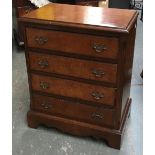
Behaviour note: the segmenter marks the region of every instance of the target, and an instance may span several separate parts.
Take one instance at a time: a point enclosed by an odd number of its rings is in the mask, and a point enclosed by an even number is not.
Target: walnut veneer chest
[[[24,16],[20,20],[24,27],[25,49],[28,75],[31,101],[30,106],[30,110],[27,115],[28,127],[37,128],[39,124],[44,124],[48,126],[56,128],[64,132],[80,136],[91,136],[103,139],[112,147],[119,149],[120,147],[126,121],[130,113],[131,98],[130,97],[130,88],[135,37],[136,28],[137,12],[132,10],[108,9],[104,9],[96,7],[69,5],[63,4],[50,4],[33,11]]]

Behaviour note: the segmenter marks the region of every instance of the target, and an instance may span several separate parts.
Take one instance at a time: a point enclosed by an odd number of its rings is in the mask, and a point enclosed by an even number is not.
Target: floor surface
[[[140,73],[142,69],[143,49],[143,23],[138,19],[137,31],[134,60],[133,71],[132,85],[131,90],[132,103],[131,116],[128,122],[121,150],[117,150],[109,147],[102,141],[96,140],[88,137],[84,138],[76,137],[64,134],[56,130],[51,128],[51,129],[41,126],[37,129],[32,129],[27,126],[26,118],[26,114],[29,108],[29,101],[30,103],[27,78],[27,74],[25,62],[25,58],[24,51],[16,46],[14,39],[13,40],[13,99],[12,97],[13,107],[12,111],[13,117],[13,151],[12,155],[142,155],[143,133],[143,89],[142,80],[140,76]]]

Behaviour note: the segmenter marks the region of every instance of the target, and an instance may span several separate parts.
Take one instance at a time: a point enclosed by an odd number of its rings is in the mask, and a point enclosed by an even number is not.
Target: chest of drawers
[[[112,147],[119,149],[121,145],[121,141],[124,131],[126,121],[130,113],[131,102],[130,93],[130,87],[131,79],[135,37],[136,28],[137,12],[129,10],[109,9],[105,9],[94,7],[81,6],[57,4],[49,4],[26,15],[19,19],[24,27],[25,50],[31,101],[30,106],[30,110],[27,115],[28,127],[37,128],[39,124],[44,124],[48,126],[56,128],[64,132],[80,136],[91,136],[103,139]]]

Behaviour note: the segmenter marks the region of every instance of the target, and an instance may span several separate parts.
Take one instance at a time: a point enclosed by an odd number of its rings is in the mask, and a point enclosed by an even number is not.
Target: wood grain
[[[86,28],[96,29],[96,30],[100,29],[108,31],[117,32],[121,32],[128,33],[130,29],[129,24],[133,24],[136,20],[138,13],[134,10],[129,10],[106,8],[104,9],[99,7],[81,6],[77,5],[57,4],[52,3],[50,4],[45,6],[39,9],[33,11],[27,15],[25,15],[21,18],[18,20],[23,21],[37,23],[41,23],[53,25],[65,25],[73,27]]]
[[[36,110],[47,114],[54,115],[67,118],[73,119],[89,123],[105,126],[113,127],[114,123],[114,110],[110,109],[100,108],[100,106],[96,107],[97,106],[91,106],[83,104],[82,104],[79,102],[73,102],[61,99],[58,99],[50,97],[38,95],[34,94],[33,97],[31,106],[33,110]]]
[[[71,53],[80,54],[88,56],[90,55],[96,57],[108,58],[115,59],[117,58],[118,48],[118,38],[105,37],[95,36],[83,34],[74,33],[64,32],[55,31],[49,30],[51,31],[45,30],[35,29],[31,28],[27,28],[26,30],[27,40],[28,47],[46,49],[50,49],[60,52],[58,51],[62,51],[66,53]],[[48,41],[40,45],[36,40],[36,38],[41,38],[46,40]],[[95,45],[100,46],[98,47],[103,46],[104,49],[99,52],[97,52],[94,48]]]
[[[110,106],[114,105],[115,101],[114,103],[116,92],[117,91],[113,88],[111,88],[100,86],[92,85],[70,80],[57,78],[53,77],[44,76],[35,74],[31,74],[31,80],[32,89],[36,91],[39,91],[51,94],[55,94],[63,96],[72,97],[95,102],[100,105],[101,104],[110,105]],[[91,94],[96,93],[98,94],[95,96],[102,95],[102,97],[98,99],[97,99]],[[48,85],[47,88],[43,88],[40,86],[42,82]]]
[[[108,82],[114,84],[116,83],[117,68],[117,64],[101,63],[93,61],[89,61],[78,59],[72,58],[46,54],[34,52],[29,52],[30,65],[30,69],[33,70],[51,73],[53,73],[70,76],[79,78],[83,78],[89,80],[101,81]]]

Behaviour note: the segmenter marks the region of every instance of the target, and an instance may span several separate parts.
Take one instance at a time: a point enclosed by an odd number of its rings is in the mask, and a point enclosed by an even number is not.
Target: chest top
[[[136,20],[138,13],[134,10],[127,10],[119,9],[105,8],[105,9],[98,7],[81,6],[75,5],[59,4],[55,4],[51,3],[41,8],[35,10],[23,16],[23,18],[19,19],[22,21],[39,23],[46,24],[62,25],[80,28],[89,28],[99,30],[104,30],[128,33],[131,27]]]

